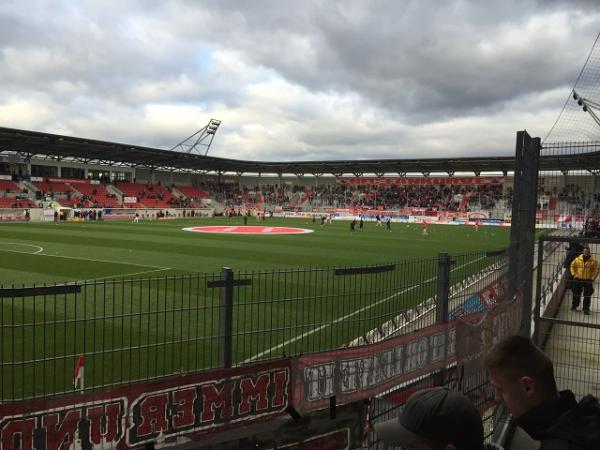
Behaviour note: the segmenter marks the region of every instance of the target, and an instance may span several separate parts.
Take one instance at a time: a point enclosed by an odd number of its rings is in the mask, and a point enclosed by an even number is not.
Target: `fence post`
[[[544,249],[545,241],[543,235],[538,241],[538,258],[536,276],[536,294],[534,310],[534,327],[532,339],[538,346],[541,346],[540,334],[540,323],[541,303],[543,298],[542,287],[542,283],[544,259]]]
[[[451,261],[448,253],[440,252],[438,256],[437,291],[436,314],[436,323],[440,324],[448,322],[449,306],[449,297],[450,271]]]
[[[531,337],[532,294],[533,286],[533,256],[535,245],[535,230],[537,203],[537,194],[539,159],[541,143],[539,138],[531,138],[526,131],[518,131],[515,158],[514,181],[511,223],[511,238],[509,260],[509,298],[513,298],[520,288],[522,292],[522,318],[520,330],[520,334]]]
[[[232,269],[224,266],[221,271],[221,282],[222,280],[220,303],[220,316],[219,339],[220,367],[225,368],[232,368],[232,336],[233,314],[233,279],[234,275]]]
[[[447,323],[449,312],[449,297],[450,275],[450,268],[452,263],[448,253],[440,252],[438,256],[437,287],[436,304],[436,324],[442,324]],[[434,375],[435,385],[443,385],[445,369],[443,368]],[[443,354],[447,353],[444,347]],[[447,342],[443,344],[446,346]]]

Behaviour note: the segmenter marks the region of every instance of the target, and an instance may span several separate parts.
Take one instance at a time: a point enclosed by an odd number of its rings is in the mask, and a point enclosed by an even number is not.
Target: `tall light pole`
[[[192,153],[192,152],[201,154],[201,153],[205,148],[204,155],[205,157],[209,150],[215,135],[222,121],[211,118],[208,124],[181,142],[172,147],[170,150],[176,150],[187,153]]]

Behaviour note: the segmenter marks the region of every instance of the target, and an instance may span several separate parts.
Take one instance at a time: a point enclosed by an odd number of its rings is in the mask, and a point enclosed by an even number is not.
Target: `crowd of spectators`
[[[490,183],[478,185],[366,185],[352,185],[339,182],[308,186],[289,183],[267,183],[256,186],[227,180],[226,182],[208,181],[197,186],[205,191],[208,196],[228,208],[238,208],[273,209],[277,207],[288,208],[378,208],[388,210],[400,210],[406,208],[423,208],[435,211],[468,212],[478,210],[493,210],[498,207],[510,209],[512,204],[512,188],[498,183]],[[76,208],[136,207],[169,208],[193,208],[202,207],[202,199],[172,191],[171,187],[160,184],[123,182],[117,181],[114,185],[123,192],[123,199],[107,191],[105,183],[93,185],[85,183],[69,186],[64,183],[35,182],[37,200],[54,200]],[[600,193],[593,194],[588,192],[579,184],[571,183],[564,186],[545,189],[542,184],[538,192],[538,198],[546,198],[537,205],[539,210],[557,210],[557,204],[562,205],[559,210],[567,205],[574,212],[593,209],[600,204]],[[14,182],[5,182],[6,186],[0,184],[1,198],[12,197],[15,207],[22,207],[24,198],[13,198],[20,193],[22,197],[29,197],[29,193]],[[137,204],[123,203],[126,197],[137,197]]]
[[[119,204],[119,203],[115,195],[107,192],[101,194],[100,196],[98,192],[94,187],[90,192],[74,197],[72,193],[68,192],[67,195],[67,201],[75,208],[103,208],[114,207]]]
[[[503,197],[503,187],[499,184],[488,184],[476,186],[462,186],[452,185],[438,186],[430,185],[426,186],[410,185],[374,186],[363,185],[359,186],[348,186],[340,184],[332,185],[327,184],[309,187],[298,185],[277,185],[267,184],[259,187],[241,186],[229,183],[202,185],[217,201],[224,203],[226,207],[252,207],[258,205],[288,207],[297,207],[307,205],[314,208],[321,207],[349,208],[366,207],[381,207],[385,209],[398,209],[414,207],[448,211],[469,211],[474,205],[479,209],[494,209],[497,201]]]
[[[585,237],[600,237],[600,212],[597,211],[590,214],[586,219],[583,232]]]
[[[557,196],[559,201],[566,202],[572,204],[580,204],[583,206],[585,201],[585,197],[583,189],[579,185],[575,184],[567,184],[559,190],[555,188],[552,194]]]
[[[259,187],[228,182],[224,183],[207,182],[198,186],[209,193],[211,197],[228,208],[245,207],[298,207],[306,205],[314,208],[323,207],[349,208],[364,207],[381,207],[385,209],[398,209],[413,207],[450,211],[469,211],[472,206],[482,209],[493,209],[503,194],[501,184],[489,184],[477,186],[411,186],[398,185],[388,186],[348,186],[340,184],[333,185],[327,184],[316,186],[266,184]],[[192,198],[173,195],[167,188],[160,185],[136,185],[129,183],[116,185],[126,191],[126,195],[137,195],[140,203],[149,200],[164,202],[166,206],[176,208],[193,208],[199,206]],[[76,197],[74,206],[87,207],[101,207],[105,205],[93,201],[94,194]]]
[[[420,208],[448,211],[459,211],[468,212],[475,206],[479,209],[494,209],[497,201],[503,196],[501,185],[459,186],[452,185],[428,186],[398,185],[387,187],[375,187],[360,186],[358,191],[354,191],[349,206],[381,206],[385,209]]]

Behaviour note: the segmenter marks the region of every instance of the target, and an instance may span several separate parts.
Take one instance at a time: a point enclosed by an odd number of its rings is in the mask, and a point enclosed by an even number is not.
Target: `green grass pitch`
[[[31,298],[1,298],[0,321],[2,327],[0,401],[69,391],[75,355],[86,354],[86,387],[106,387],[128,380],[141,380],[218,365],[219,291],[205,287],[223,267],[231,267],[239,278],[251,278],[252,286],[236,288],[234,315],[234,363],[340,346],[380,324],[407,307],[435,293],[435,256],[442,251],[453,254],[503,248],[508,244],[509,228],[430,225],[429,236],[422,236],[420,224],[393,223],[391,232],[366,222],[364,232],[350,233],[349,222],[335,222],[324,226],[300,219],[268,219],[264,222],[249,221],[248,225],[291,226],[314,229],[312,234],[275,236],[218,235],[184,232],[183,227],[207,225],[242,225],[242,218],[139,222],[34,223],[0,224],[0,283],[4,288],[70,282],[83,283],[82,294]],[[400,262],[395,272],[357,277],[335,277],[332,270],[303,270],[309,268],[356,266]],[[480,257],[473,263],[461,263],[453,278],[459,279],[494,261]],[[115,283],[110,280],[125,277],[128,281]]]
[[[423,238],[419,224],[393,223],[391,233],[373,223],[366,223],[364,233],[357,231],[351,236],[348,222],[336,222],[323,226],[304,220],[284,219],[269,219],[264,222],[249,221],[249,225],[292,226],[314,229],[314,233],[303,235],[261,236],[199,234],[181,231],[183,227],[209,225],[243,225],[241,218],[225,219],[207,219],[142,222],[135,224],[128,222],[38,223],[0,224],[0,284],[11,285],[51,283],[126,276],[181,274],[201,272],[216,272],[225,266],[238,270],[246,270],[376,264],[390,261],[433,256],[442,251],[453,253],[502,248],[508,244],[509,229],[497,227],[481,227],[476,233],[472,227],[435,225],[429,226],[429,236]]]

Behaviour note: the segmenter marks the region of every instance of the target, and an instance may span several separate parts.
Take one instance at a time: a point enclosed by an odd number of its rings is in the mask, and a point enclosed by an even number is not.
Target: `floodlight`
[[[596,113],[596,111],[600,111],[600,104],[597,103],[584,97],[579,94],[573,89],[573,98],[586,114],[587,112],[595,122],[600,126],[600,119]]]
[[[209,123],[204,127],[178,144],[171,148],[171,150],[179,150],[188,153],[195,152],[201,154],[200,148],[205,149],[204,156],[206,156],[214,138],[214,136],[222,121],[215,119],[210,119]]]

